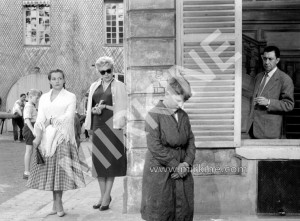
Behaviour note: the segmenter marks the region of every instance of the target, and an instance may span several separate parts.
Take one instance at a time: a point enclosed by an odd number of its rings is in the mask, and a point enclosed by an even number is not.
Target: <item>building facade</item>
[[[99,77],[92,65],[101,56],[114,56],[116,72],[125,73],[125,81],[128,89],[129,105],[126,143],[128,158],[127,176],[124,180],[124,212],[131,213],[139,212],[141,196],[141,185],[145,152],[147,148],[144,129],[146,114],[164,94],[164,86],[168,77],[175,73],[183,73],[192,85],[193,96],[185,105],[185,109],[189,115],[196,140],[197,151],[194,170],[195,192],[195,212],[208,215],[255,215],[259,213],[274,214],[284,207],[287,212],[298,214],[300,211],[291,206],[291,202],[299,208],[300,189],[296,187],[300,182],[298,164],[300,157],[299,140],[294,135],[298,125],[289,125],[287,120],[284,128],[285,140],[249,140],[245,130],[253,88],[253,79],[262,68],[260,62],[260,54],[266,45],[277,45],[282,51],[282,60],[279,67],[292,77],[297,88],[298,82],[300,49],[299,34],[300,27],[299,4],[298,0],[177,0],[126,0],[122,1],[106,0],[79,0],[23,1],[1,0],[0,43],[0,96],[2,100],[1,112],[11,108],[7,101],[16,99],[21,89],[35,80],[26,76],[41,75],[45,77],[49,70],[59,68],[65,71],[67,80],[67,88],[76,94],[79,104],[91,83]],[[287,186],[275,187],[274,183],[283,183],[283,172],[274,175],[276,181],[265,181],[262,177],[273,162],[279,162],[278,170],[285,171],[285,162],[292,162],[290,175],[294,177],[295,184],[291,187]],[[107,17],[106,10],[116,13],[120,9],[124,11],[124,27],[120,28],[122,16]],[[26,7],[32,7],[33,2],[40,4],[39,13],[26,12]],[[118,4],[123,2],[123,8],[110,8],[104,4]],[[19,82],[28,82],[17,86],[13,97],[9,98],[10,91]],[[262,208],[261,204],[267,201],[271,203],[267,208]],[[295,199],[286,197],[292,192],[296,193]],[[269,192],[264,189],[274,189],[278,194]],[[47,80],[42,89],[47,90]],[[46,19],[49,5],[49,21]],[[262,181],[270,183],[262,186]],[[299,116],[294,111],[293,116]],[[123,32],[125,35],[122,43]]]
[[[184,0],[180,1],[168,0],[126,0],[125,5],[125,21],[126,29],[125,54],[126,76],[130,100],[130,112],[127,135],[128,159],[128,173],[125,181],[124,212],[138,212],[141,198],[141,185],[145,152],[147,148],[145,140],[144,123],[146,113],[163,95],[163,87],[167,78],[177,72],[183,73],[190,82],[193,90],[193,96],[185,105],[185,110],[189,115],[196,140],[197,152],[194,166],[195,198],[195,213],[208,215],[245,215],[268,214],[277,215],[281,213],[298,214],[299,198],[299,172],[296,168],[300,157],[299,141],[296,136],[292,139],[270,140],[250,140],[245,130],[253,88],[253,81],[256,74],[262,70],[260,55],[266,45],[276,45],[281,49],[282,55],[279,67],[291,76],[297,86],[297,70],[299,66],[299,1],[261,0],[250,0],[194,1]],[[292,168],[288,178],[283,175],[288,169]],[[291,128],[284,125],[283,130],[293,132]],[[292,191],[297,193],[295,197],[289,196]],[[291,181],[292,185],[287,184],[287,180]],[[286,139],[289,133],[285,133]]]
[[[1,16],[0,26],[1,30],[0,37],[1,41],[0,52],[1,67],[0,68],[0,95],[2,99],[1,111],[7,111],[12,109],[12,104],[18,97],[20,93],[25,93],[31,88],[35,87],[40,89],[45,92],[49,90],[49,85],[47,85],[47,73],[53,69],[60,69],[64,71],[66,75],[66,88],[77,95],[78,105],[84,97],[91,83],[100,77],[96,72],[93,65],[98,58],[102,56],[110,56],[114,58],[115,62],[115,73],[124,73],[123,38],[123,32],[124,10],[122,1],[111,1],[105,0],[84,1],[80,0],[76,1],[55,0],[47,1],[11,1],[1,0]],[[34,77],[34,75],[42,75],[42,77]]]

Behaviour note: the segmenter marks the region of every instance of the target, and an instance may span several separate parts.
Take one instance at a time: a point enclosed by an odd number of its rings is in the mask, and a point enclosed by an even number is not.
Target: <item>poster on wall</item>
[[[25,30],[24,28],[25,34],[25,44],[28,45],[49,45],[50,43],[50,13],[50,9],[49,5],[45,5],[41,4],[43,5],[29,5],[25,7],[24,6],[25,12]]]

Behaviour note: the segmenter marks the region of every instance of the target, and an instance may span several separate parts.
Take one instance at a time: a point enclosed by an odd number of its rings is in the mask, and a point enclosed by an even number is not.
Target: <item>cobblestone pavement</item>
[[[80,158],[83,162],[83,169],[85,172],[86,188],[68,191],[64,192],[63,197],[64,207],[66,214],[62,219],[54,215],[48,215],[52,208],[52,193],[48,191],[42,191],[29,189],[25,187],[26,181],[22,179],[23,169],[23,159],[25,151],[25,144],[12,142],[12,133],[7,133],[0,136],[0,197],[0,221],[37,220],[76,220],[80,221],[87,220],[118,220],[122,219],[129,220],[140,220],[140,214],[134,214],[128,215],[122,214],[123,202],[123,178],[116,178],[112,193],[113,200],[110,205],[110,210],[101,212],[92,208],[93,204],[98,201],[100,194],[98,183],[91,175],[88,169],[91,165],[91,142],[83,142],[80,148]]]
[[[28,189],[25,187],[26,181],[22,178],[24,170],[24,159],[23,159],[25,152],[25,143],[17,143],[13,142],[13,133],[6,133],[4,134],[0,134],[0,204],[6,201],[12,197]]]
[[[52,193],[48,191],[43,191],[28,189],[25,186],[26,181],[22,179],[23,167],[24,143],[16,143],[12,142],[12,134],[5,134],[0,136],[0,221],[54,221],[58,220],[73,221],[87,221],[92,220],[111,221],[117,221],[121,220],[128,221],[141,221],[140,213],[132,214],[123,214],[123,195],[124,189],[123,182],[123,178],[116,178],[112,193],[112,200],[109,210],[105,211],[93,210],[92,205],[100,198],[99,187],[97,181],[89,175],[90,173],[84,165],[83,167],[87,186],[85,188],[74,190],[64,192],[63,198],[64,208],[66,214],[63,218],[56,215],[48,215],[52,208]],[[268,217],[246,216],[216,215],[207,215],[195,214],[194,221],[242,221],[294,221],[299,220],[299,217]],[[90,154],[91,143],[87,142],[83,142],[80,150],[80,157],[89,167],[91,163]]]

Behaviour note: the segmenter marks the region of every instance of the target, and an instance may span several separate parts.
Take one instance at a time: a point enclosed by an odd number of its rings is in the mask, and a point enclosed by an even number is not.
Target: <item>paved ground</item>
[[[0,134],[0,204],[6,201],[10,198],[28,189],[25,186],[26,181],[22,179],[23,172],[24,168],[24,161],[23,159],[25,151],[25,143],[13,143],[13,137],[12,133],[7,133],[3,135]]]
[[[75,190],[65,192],[63,196],[64,208],[67,215],[61,218],[54,215],[47,215],[52,208],[52,192],[33,190],[25,188],[25,180],[22,179],[23,167],[24,143],[12,143],[12,134],[0,135],[0,221],[50,221],[62,220],[71,221],[92,221],[96,220],[107,221],[117,221],[121,220],[128,221],[141,221],[140,214],[122,214],[123,204],[123,178],[116,178],[112,193],[112,201],[109,210],[105,211],[94,210],[92,206],[99,198],[99,189],[97,181],[89,176],[89,171],[85,170],[86,188]],[[256,221],[291,221],[300,220],[300,217],[268,217],[246,216],[223,216],[219,215],[213,216],[209,216],[196,214],[194,218],[195,221]],[[89,149],[92,145],[88,142],[83,142],[82,150],[80,153],[80,158],[90,165],[90,154]]]
[[[52,207],[52,193],[47,191],[32,190],[25,187],[26,181],[22,179],[23,169],[24,169],[23,162],[25,147],[24,143],[13,143],[11,133],[0,135],[0,220],[54,220],[60,219],[56,216],[49,216],[48,213]],[[123,178],[116,178],[112,193],[113,198],[111,203],[110,210],[101,212],[92,208],[93,204],[99,200],[99,189],[97,181],[91,177],[87,167],[83,167],[85,171],[86,188],[64,192],[63,198],[65,211],[67,215],[61,219],[66,220],[97,220],[101,217],[101,220],[120,220],[121,217],[127,220],[140,220],[139,214],[128,215],[122,214],[123,202]],[[83,142],[80,153],[80,159],[91,167],[90,150],[92,145],[88,142]]]

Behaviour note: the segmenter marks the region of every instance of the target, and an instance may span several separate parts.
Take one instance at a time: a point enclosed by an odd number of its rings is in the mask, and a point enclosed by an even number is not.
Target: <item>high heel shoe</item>
[[[94,204],[93,207],[95,209],[99,209],[101,207],[101,203],[96,203],[98,204]]]
[[[102,211],[108,210],[109,209],[109,205],[110,203],[112,200],[111,196],[110,198],[110,200],[108,204],[108,205],[104,206],[101,206],[99,210]]]

